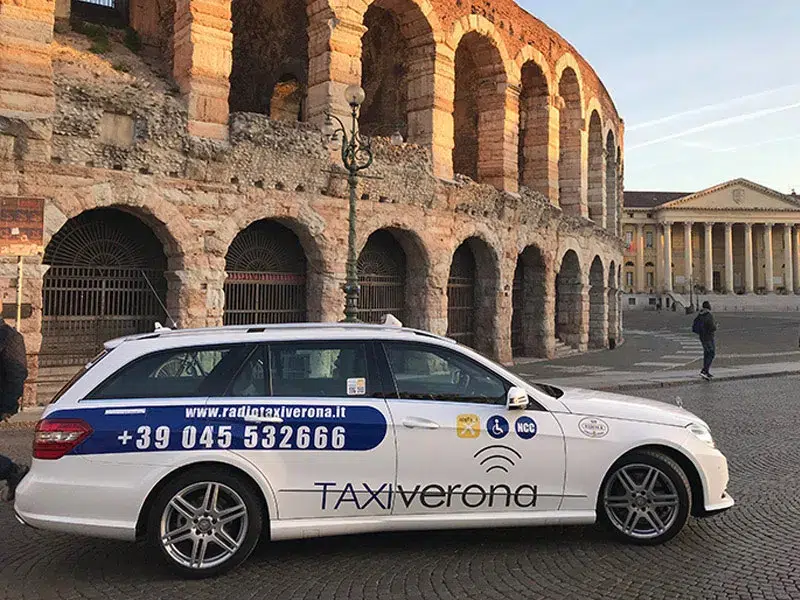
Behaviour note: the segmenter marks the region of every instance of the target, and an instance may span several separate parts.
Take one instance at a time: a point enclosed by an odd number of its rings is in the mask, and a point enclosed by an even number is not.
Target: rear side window
[[[92,392],[86,399],[188,398],[212,395],[224,390],[230,380],[239,369],[252,351],[252,345],[234,345],[228,346],[185,348],[173,349],[147,355],[122,368]]]
[[[75,373],[71,379],[62,387],[50,401],[50,404],[54,404],[72,387],[89,372],[89,370],[95,366],[110,353],[104,349],[81,369]]]
[[[270,371],[273,396],[288,397],[361,397],[374,395],[376,385],[368,372],[367,345],[359,342],[323,343],[303,342],[299,343],[276,344],[270,346]]]

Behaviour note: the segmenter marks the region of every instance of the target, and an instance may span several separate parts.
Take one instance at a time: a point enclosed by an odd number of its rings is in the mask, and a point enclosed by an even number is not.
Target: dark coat
[[[694,326],[699,330],[698,334],[701,341],[709,341],[714,339],[717,326],[713,316],[709,310],[705,309],[701,309],[700,313],[696,317]]]
[[[25,382],[28,376],[25,345],[23,336],[15,329],[3,322],[0,322],[0,415],[15,414],[19,409],[19,400],[23,394]]]

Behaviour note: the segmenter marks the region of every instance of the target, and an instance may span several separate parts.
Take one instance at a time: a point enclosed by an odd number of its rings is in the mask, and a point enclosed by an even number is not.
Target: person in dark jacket
[[[19,400],[22,396],[28,373],[26,362],[26,351],[23,336],[16,330],[0,319],[0,419],[6,421],[19,411]],[[7,487],[6,501],[13,502],[15,495],[16,487],[28,471],[29,467],[15,463],[6,456],[0,455],[0,480],[5,480]]]
[[[694,320],[692,331],[698,335],[704,350],[703,365],[700,376],[709,381],[713,376],[710,372],[711,365],[715,357],[715,334],[717,327],[715,320],[711,312],[711,307],[709,301],[704,301],[701,310]]]

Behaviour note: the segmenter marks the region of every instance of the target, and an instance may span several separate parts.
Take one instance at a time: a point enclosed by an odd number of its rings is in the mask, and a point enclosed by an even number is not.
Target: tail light
[[[43,419],[36,424],[33,446],[33,458],[45,460],[55,460],[60,458],[71,451],[92,434],[93,430],[85,421],[74,419]]]

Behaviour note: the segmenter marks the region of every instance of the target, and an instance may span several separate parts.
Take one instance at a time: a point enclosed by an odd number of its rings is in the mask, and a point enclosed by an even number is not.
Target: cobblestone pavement
[[[188,582],[173,578],[144,546],[58,535],[29,529],[15,523],[8,505],[0,505],[0,598],[51,599],[249,599],[253,598],[328,599],[472,599],[551,598],[555,599],[800,598],[800,496],[796,490],[800,448],[797,392],[800,378],[767,379],[643,391],[641,395],[672,402],[680,395],[685,406],[708,420],[720,446],[729,458],[732,476],[730,490],[738,502],[735,508],[713,519],[693,520],[679,538],[662,547],[640,548],[618,544],[592,527],[555,528],[401,534],[334,538],[266,545],[234,574],[212,581]],[[30,431],[0,431],[0,448],[22,459],[28,455]]]

